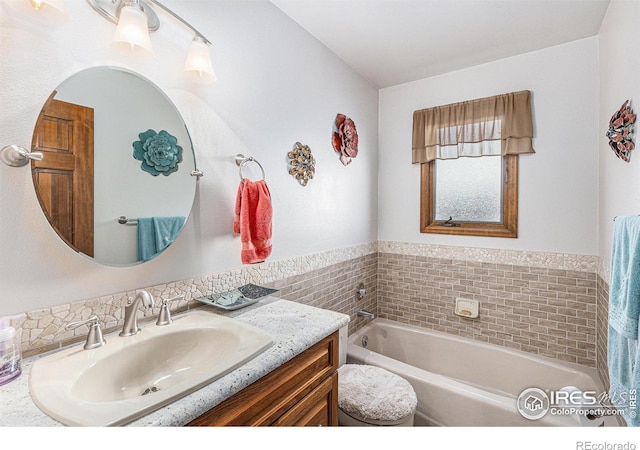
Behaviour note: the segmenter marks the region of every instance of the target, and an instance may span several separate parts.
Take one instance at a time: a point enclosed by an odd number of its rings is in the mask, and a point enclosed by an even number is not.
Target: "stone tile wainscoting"
[[[594,273],[428,257],[380,253],[379,258],[378,289],[378,312],[380,317],[466,337],[592,367],[596,365],[595,340],[596,314],[596,277]],[[475,320],[454,315],[455,298],[476,300],[480,302],[480,317]]]
[[[278,297],[344,313],[351,317],[349,331],[353,332],[369,321],[355,315],[355,309],[360,307],[382,317],[597,368],[603,381],[607,382],[606,347],[608,288],[600,275],[598,257],[483,249],[382,241],[284,260],[243,267],[226,272],[146,288],[157,298],[166,298],[183,293],[186,297],[171,309],[179,311],[202,306],[195,298],[217,292],[222,292],[247,283],[253,283],[279,289]],[[84,340],[86,327],[70,331],[63,329],[67,323],[97,314],[106,333],[118,330],[122,323],[123,306],[135,290],[24,313],[12,319],[11,324],[22,332],[23,354],[29,356]],[[473,320],[456,316],[453,312],[456,297],[480,300],[480,318]],[[356,290],[362,281],[368,293],[363,299],[357,299]],[[158,313],[159,307],[145,313],[146,320],[154,320]]]
[[[356,316],[355,309],[359,307],[375,314],[377,309],[377,281],[378,255],[374,253],[368,255],[274,282],[269,286],[280,290],[276,295],[281,298],[343,313],[350,316],[349,333],[352,333],[366,324],[367,319]],[[361,300],[356,296],[359,283],[363,283],[367,293]]]
[[[607,391],[609,388],[609,379],[607,357],[608,329],[608,316],[609,294],[609,287],[608,282],[604,281],[599,273],[597,285],[597,315],[596,338],[597,347],[596,351],[597,355],[597,361],[596,365],[599,376]],[[607,275],[607,280],[609,279]]]

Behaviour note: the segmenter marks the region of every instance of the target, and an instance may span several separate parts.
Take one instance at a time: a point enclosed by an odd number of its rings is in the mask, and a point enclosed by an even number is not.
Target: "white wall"
[[[274,234],[271,261],[374,241],[377,237],[377,143],[378,91],[268,1],[191,1],[165,0],[166,5],[191,22],[213,42],[213,60],[219,80],[215,85],[199,85],[185,79],[181,69],[191,36],[181,25],[160,14],[162,26],[152,37],[156,59],[138,59],[110,47],[109,41],[115,27],[82,1],[67,1],[68,20],[46,20],[21,2],[0,2],[0,124],[2,145],[17,144],[29,147],[37,114],[53,89],[72,74],[92,66],[107,65],[124,66],[141,74],[166,91],[184,117],[194,143],[198,167],[206,174],[199,183],[192,215],[177,242],[157,258],[141,266],[122,268],[104,267],[83,258],[65,246],[49,226],[38,205],[28,168],[0,167],[0,316],[56,305],[142,287],[229,270],[240,266],[240,239],[232,234],[233,209],[239,178],[233,157],[239,152],[256,157],[264,167],[274,202]],[[338,112],[354,118],[360,137],[360,154],[347,168],[341,165],[330,144],[332,124]],[[287,153],[297,141],[310,146],[317,161],[316,178],[303,188],[287,173]],[[257,173],[249,168],[245,175],[255,179]]]
[[[379,142],[379,239],[385,241],[402,241],[433,244],[593,255],[597,255],[598,141],[598,82],[597,37],[593,37],[381,90],[380,95]],[[411,165],[412,112],[418,109],[527,89],[532,92],[534,120],[534,148],[537,154],[520,156],[519,173],[519,238],[512,239],[420,234],[419,229],[419,165]]]
[[[640,214],[640,153],[638,138],[640,122],[636,122],[634,129],[634,141],[637,148],[631,152],[630,162],[625,162],[617,158],[610,148],[605,134],[608,128],[609,120],[625,101],[630,98],[634,112],[640,112],[640,54],[637,49],[640,38],[640,2],[632,1],[612,0],[599,33],[600,99],[600,118],[597,137],[600,151],[599,254],[607,268],[610,260],[614,217],[620,215]]]

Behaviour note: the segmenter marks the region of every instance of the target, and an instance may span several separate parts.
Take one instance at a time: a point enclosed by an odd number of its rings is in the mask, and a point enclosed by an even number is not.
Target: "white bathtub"
[[[382,367],[407,379],[416,391],[418,402],[415,425],[467,426],[578,426],[573,417],[547,414],[540,420],[529,420],[521,416],[516,407],[516,399],[525,388],[536,387],[541,389],[558,390],[565,386],[575,386],[582,390],[603,392],[595,370],[588,368],[502,347],[377,318],[369,324],[350,336],[347,341],[347,363],[368,364]],[[368,339],[367,348],[362,347],[362,338],[365,334]]]

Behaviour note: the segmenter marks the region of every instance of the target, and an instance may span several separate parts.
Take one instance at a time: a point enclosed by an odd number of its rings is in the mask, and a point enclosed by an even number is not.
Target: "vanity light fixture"
[[[117,24],[116,32],[113,39],[114,42],[125,42],[130,46],[144,48],[153,54],[149,33],[158,29],[160,25],[159,18],[150,4],[160,9],[184,25],[195,34],[190,46],[185,62],[184,71],[195,73],[202,82],[213,82],[217,80],[211,61],[209,50],[211,42],[207,39],[195,28],[174,12],[156,0],[86,0],[94,9],[104,17]],[[146,15],[146,27],[143,19]]]
[[[209,51],[209,45],[204,37],[200,35],[196,35],[192,41],[185,62],[184,71],[194,73],[205,82],[214,83],[217,79],[212,64]]]
[[[64,0],[29,0],[30,5],[35,9],[38,10],[42,9],[45,6],[50,6],[62,13],[66,15],[66,9],[65,5]]]
[[[149,30],[147,24],[147,16],[138,1],[125,1],[119,13],[117,26],[112,39],[112,43],[122,43],[127,45],[132,49],[138,47],[143,49],[154,55],[149,34]]]

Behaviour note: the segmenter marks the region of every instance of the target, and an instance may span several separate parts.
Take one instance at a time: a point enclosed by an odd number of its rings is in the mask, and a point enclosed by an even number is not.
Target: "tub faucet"
[[[374,319],[375,317],[376,316],[372,313],[365,310],[361,308],[357,308],[356,311],[356,315],[359,316],[371,319]]]
[[[150,293],[144,290],[139,291],[134,299],[129,298],[127,305],[124,309],[125,311],[125,315],[123,328],[119,335],[120,336],[132,336],[141,331],[137,322],[137,312],[141,302],[145,308],[154,307],[154,298]]]

